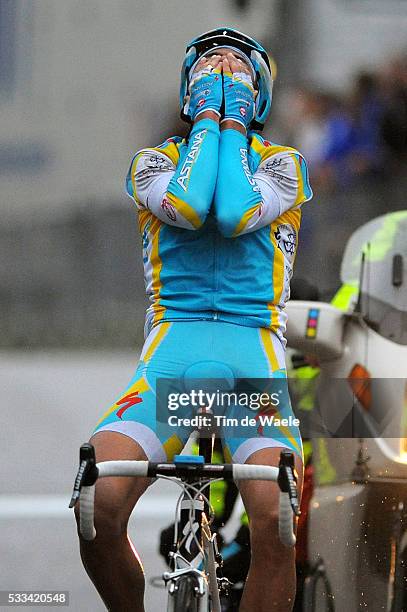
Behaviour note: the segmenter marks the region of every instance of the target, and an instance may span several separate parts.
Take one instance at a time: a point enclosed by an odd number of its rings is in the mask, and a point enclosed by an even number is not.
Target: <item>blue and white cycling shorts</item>
[[[126,389],[100,419],[94,432],[107,431],[118,432],[135,440],[144,450],[149,461],[172,461],[174,454],[180,453],[193,429],[183,425],[161,428],[157,420],[157,389],[161,379],[185,380],[186,372],[199,372],[199,378],[216,380],[217,376],[222,377],[226,369],[236,380],[247,379],[278,379],[287,388],[284,349],[278,337],[269,329],[244,326],[215,320],[163,322],[154,327],[146,339],[135,374]],[[263,448],[282,447],[292,450],[302,459],[302,444],[298,426],[293,422],[294,418],[287,390],[278,406],[272,409],[273,421],[259,422],[259,411],[254,413],[246,406],[239,405],[229,406],[226,415],[255,418],[250,428],[229,426],[220,429],[225,458],[229,462],[244,463],[252,453]],[[270,414],[270,409],[263,411]]]

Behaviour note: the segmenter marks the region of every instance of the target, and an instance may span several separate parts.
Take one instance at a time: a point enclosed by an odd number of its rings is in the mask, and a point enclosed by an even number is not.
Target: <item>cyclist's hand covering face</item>
[[[255,115],[255,100],[257,93],[254,87],[251,73],[249,68],[243,60],[237,57],[232,53],[228,53],[222,57],[223,84],[225,108],[224,119],[237,121],[247,129]]]
[[[200,113],[211,110],[220,115],[220,109],[222,105],[223,98],[221,68],[222,70],[221,55],[213,55],[204,57],[198,62],[194,71],[191,76],[191,81],[189,87],[189,108],[191,116],[195,120]]]

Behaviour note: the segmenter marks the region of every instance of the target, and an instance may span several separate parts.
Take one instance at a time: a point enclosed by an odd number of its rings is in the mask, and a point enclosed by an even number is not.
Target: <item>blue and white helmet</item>
[[[229,28],[219,28],[207,32],[194,39],[187,45],[185,58],[183,63],[181,75],[180,98],[181,118],[190,124],[192,120],[188,112],[187,98],[189,83],[189,78],[197,61],[204,55],[217,47],[228,48],[236,51],[245,56],[254,69],[258,93],[255,104],[255,115],[250,127],[258,130],[262,130],[271,108],[273,80],[269,57],[265,49],[254,39],[236,30]]]

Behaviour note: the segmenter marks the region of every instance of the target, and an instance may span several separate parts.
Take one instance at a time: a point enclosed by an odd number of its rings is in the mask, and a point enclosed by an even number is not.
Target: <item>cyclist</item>
[[[202,34],[188,45],[181,78],[181,116],[192,125],[187,138],[171,137],[159,146],[141,150],[133,158],[127,179],[127,192],[135,202],[142,239],[146,289],[151,302],[146,319],[146,338],[136,373],[125,392],[101,418],[92,437],[98,460],[129,459],[169,460],[182,449],[188,433],[181,429],[168,436],[159,435],[156,425],[156,382],[158,378],[182,378],[189,367],[201,361],[206,376],[216,377],[216,362],[228,367],[236,378],[285,378],[285,303],[289,297],[289,284],[297,248],[302,204],[312,197],[305,160],[296,150],[264,140],[255,130],[261,130],[270,111],[272,77],[266,50],[252,38],[227,27]],[[81,541],[81,555],[87,571],[109,610],[143,610],[144,578],[142,568],[127,532],[128,517],[150,481],[106,478],[97,483],[95,512],[96,540],[89,542]],[[278,536],[278,486],[274,483],[247,480],[239,486],[250,523],[252,558],[240,609],[245,612],[291,611],[295,594],[294,551],[281,545]],[[224,451],[231,462],[277,465],[282,447],[295,452],[300,488],[302,480],[302,446],[298,427],[267,425],[246,438],[229,434],[224,440]],[[278,415],[288,417],[292,411],[288,401],[278,408]]]

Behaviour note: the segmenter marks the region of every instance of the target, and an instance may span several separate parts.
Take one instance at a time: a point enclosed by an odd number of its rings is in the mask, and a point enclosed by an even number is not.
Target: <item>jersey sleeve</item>
[[[253,174],[253,178],[260,191],[262,201],[256,216],[252,217],[246,225],[241,233],[248,233],[269,225],[276,219],[291,209],[297,209],[312,198],[312,194],[306,161],[298,151],[287,149],[279,153],[273,155],[260,163],[257,171]]]
[[[313,196],[309,183],[307,166],[303,157],[294,149],[277,146],[275,152],[265,149],[263,156],[257,169],[253,174],[249,165],[247,143],[246,137],[236,130],[229,129],[222,131],[220,150],[219,170],[215,198],[215,210],[220,231],[227,237],[235,237],[255,231],[270,224],[291,208],[297,208]]]
[[[260,188],[263,201],[263,209],[262,214],[266,217],[270,217],[270,222],[292,208],[297,208],[312,198],[312,192],[309,181],[309,175],[306,162],[302,155],[294,149],[280,147],[282,150],[268,157],[261,162],[253,176]]]
[[[168,186],[175,173],[176,167],[172,160],[163,152],[153,149],[144,149],[135,155],[132,161],[126,180],[126,192],[134,201],[139,210],[145,209],[149,210],[158,218],[162,221],[170,225],[191,229],[191,225],[182,215],[178,215],[166,196],[167,192]]]
[[[214,211],[219,230],[225,237],[234,238],[255,229],[262,211],[262,194],[250,170],[246,136],[236,129],[224,129],[221,134],[220,143],[219,164],[214,203]]]
[[[187,143],[180,147],[180,151],[176,163],[159,148],[142,150],[133,159],[126,182],[126,191],[134,200],[139,209],[148,209],[162,221],[170,225],[192,230],[199,229],[205,221],[212,203],[216,180],[218,163],[219,125],[211,119],[203,119],[193,125]]]
[[[174,209],[190,223],[190,229],[199,229],[204,223],[211,207],[214,195],[218,168],[220,130],[217,122],[209,118],[204,118],[194,123],[189,135],[187,145],[183,147],[175,172],[168,186],[167,198]]]

